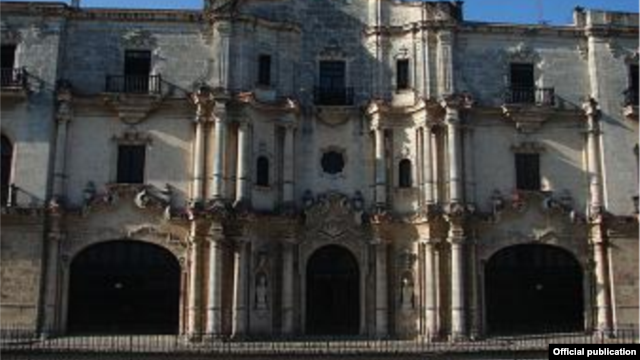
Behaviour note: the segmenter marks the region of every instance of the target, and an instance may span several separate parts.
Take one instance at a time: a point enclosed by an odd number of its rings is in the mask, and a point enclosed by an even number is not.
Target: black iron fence
[[[13,88],[24,89],[26,86],[26,72],[24,68],[0,68],[0,84],[2,88]]]
[[[108,93],[117,93],[140,94],[162,94],[162,80],[161,75],[109,75],[106,77],[105,90]]]
[[[638,332],[634,329],[617,331],[607,336],[589,333],[561,333],[537,335],[503,336],[490,337],[478,340],[440,341],[431,341],[426,338],[410,340],[350,337],[288,337],[256,338],[244,337],[240,339],[203,335],[194,336],[184,335],[59,335],[51,333],[45,336],[32,331],[17,329],[4,329],[0,334],[0,346],[3,354],[76,354],[80,353],[95,354],[217,354],[240,355],[346,355],[387,354],[461,353],[503,352],[532,351],[546,352],[549,344],[592,344],[596,343],[617,344],[638,343]]]
[[[555,93],[554,88],[523,87],[508,87],[505,92],[504,102],[508,104],[532,104],[550,106],[555,106]]]

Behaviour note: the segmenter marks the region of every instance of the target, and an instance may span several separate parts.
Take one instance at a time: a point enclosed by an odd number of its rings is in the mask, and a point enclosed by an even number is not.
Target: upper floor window
[[[639,68],[638,64],[631,64],[629,67],[629,87],[626,94],[627,98],[625,103],[633,105],[638,105],[639,101]]]
[[[539,191],[541,189],[540,170],[540,155],[537,153],[515,153],[516,179],[516,188],[519,190]]]
[[[510,91],[511,95],[510,102],[515,103],[535,103],[535,88],[534,69],[534,65],[529,63],[512,63],[510,66]]]
[[[261,186],[269,186],[269,160],[265,156],[261,156],[257,158],[256,175],[256,185]]]
[[[398,174],[399,184],[399,188],[408,188],[412,187],[412,170],[411,161],[408,159],[404,159],[399,162]]]
[[[1,82],[2,87],[5,87],[13,85],[15,81],[15,73],[14,69],[15,65],[15,61],[16,45],[2,45],[0,51],[0,60]]]
[[[146,145],[137,144],[133,145],[128,144],[126,145],[120,144],[118,148],[117,179],[118,183],[140,184],[144,182],[144,177]]]
[[[410,88],[409,79],[409,59],[399,59],[396,63],[396,85],[398,90],[402,90]]]
[[[1,138],[1,146],[0,153],[1,157],[0,190],[0,205],[6,205],[9,198],[9,192],[10,186],[12,165],[13,153],[13,146],[10,140],[6,136],[2,135]]]
[[[319,65],[319,85],[315,90],[315,103],[322,105],[352,105],[353,101],[353,96],[352,89],[346,87],[346,65],[345,61],[337,60],[328,60],[326,61],[321,61]]]
[[[267,86],[271,86],[271,55],[259,55],[258,62],[258,85]]]
[[[149,76],[151,72],[151,52],[147,50],[125,50],[124,73],[124,86],[126,92],[135,93],[147,93],[149,90]]]

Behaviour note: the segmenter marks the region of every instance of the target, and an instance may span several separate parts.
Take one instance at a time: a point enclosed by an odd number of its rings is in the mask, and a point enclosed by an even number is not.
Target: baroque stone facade
[[[638,324],[638,109],[637,105],[638,15],[576,8],[572,26],[494,24],[464,21],[462,3],[376,0],[210,0],[202,11],[90,9],[64,5],[21,2],[2,3],[2,294],[0,306],[3,327],[19,326],[44,332],[170,332],[240,336],[324,334],[440,339],[474,338],[499,333],[565,331],[611,331]]]

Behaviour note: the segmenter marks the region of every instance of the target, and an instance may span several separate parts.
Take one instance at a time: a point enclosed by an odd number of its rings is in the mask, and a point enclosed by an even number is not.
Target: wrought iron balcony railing
[[[26,76],[26,72],[24,68],[2,68],[0,71],[0,81],[2,89],[25,89],[27,77]]]
[[[549,106],[555,106],[555,95],[554,88],[523,87],[512,87],[514,86],[506,88],[504,101],[508,104],[531,104]]]
[[[108,75],[106,78],[106,83],[105,92],[110,93],[146,94],[162,94],[162,80],[161,75]]]
[[[340,106],[348,106],[353,105],[354,101],[354,92],[352,87],[334,87],[330,88],[320,87],[314,87],[314,103],[317,105]]]

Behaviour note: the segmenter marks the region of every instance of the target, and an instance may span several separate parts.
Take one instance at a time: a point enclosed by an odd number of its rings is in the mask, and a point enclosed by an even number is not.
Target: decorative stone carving
[[[133,29],[123,34],[122,39],[122,43],[124,48],[129,49],[133,49],[150,50],[156,47],[156,41],[152,34],[148,31],[141,29]]]
[[[17,44],[22,41],[22,37],[19,31],[4,22],[0,23],[0,37],[2,44]]]
[[[496,189],[493,192],[490,200],[491,204],[492,214],[494,220],[499,220],[501,214],[504,209],[505,205],[505,201],[503,196],[500,191]]]
[[[400,304],[401,310],[405,311],[414,309],[414,287],[413,280],[412,276],[410,272],[405,272],[402,276],[401,280],[400,299]]]
[[[517,144],[515,144],[511,146],[511,150],[515,153],[533,153],[531,154],[541,153],[545,151],[545,147],[541,144],[537,142],[533,141],[525,141]]]
[[[344,60],[347,56],[341,46],[339,41],[335,39],[331,39],[328,45],[323,48],[320,52],[319,55],[322,59],[329,60],[333,59],[338,60]]]
[[[164,218],[168,220],[172,217],[172,208],[171,208],[173,193],[172,187],[167,183],[164,190],[158,189],[150,185],[145,186],[134,196],[134,202],[139,209],[154,208],[162,209]]]
[[[212,115],[213,109],[215,105],[215,98],[212,90],[208,85],[202,84],[197,86],[197,90],[190,94],[189,97],[193,103],[197,107],[196,114],[196,121],[205,121],[210,119]]]
[[[262,272],[257,273],[255,280],[255,308],[258,310],[267,310],[269,306],[268,297],[269,293],[268,288],[268,281],[266,273],[261,271]]]
[[[509,60],[512,62],[522,62],[537,63],[540,59],[540,55],[532,48],[526,43],[521,42],[514,48],[508,50]]]
[[[360,235],[361,229],[358,227],[363,223],[362,219],[365,213],[361,210],[355,210],[351,207],[357,203],[363,202],[362,197],[357,197],[352,200],[346,196],[335,192],[324,194],[320,194],[317,198],[314,204],[304,210],[305,224],[309,230],[334,241],[346,240],[352,235]]]
[[[131,127],[123,132],[120,136],[115,136],[111,139],[121,144],[148,144],[148,145],[152,144],[152,138],[149,134],[142,132],[136,130],[135,128]]]
[[[57,110],[56,115],[56,119],[61,122],[68,121],[72,118],[72,109],[71,105],[72,97],[72,88],[71,83],[65,80],[61,80],[57,82],[56,90]]]

